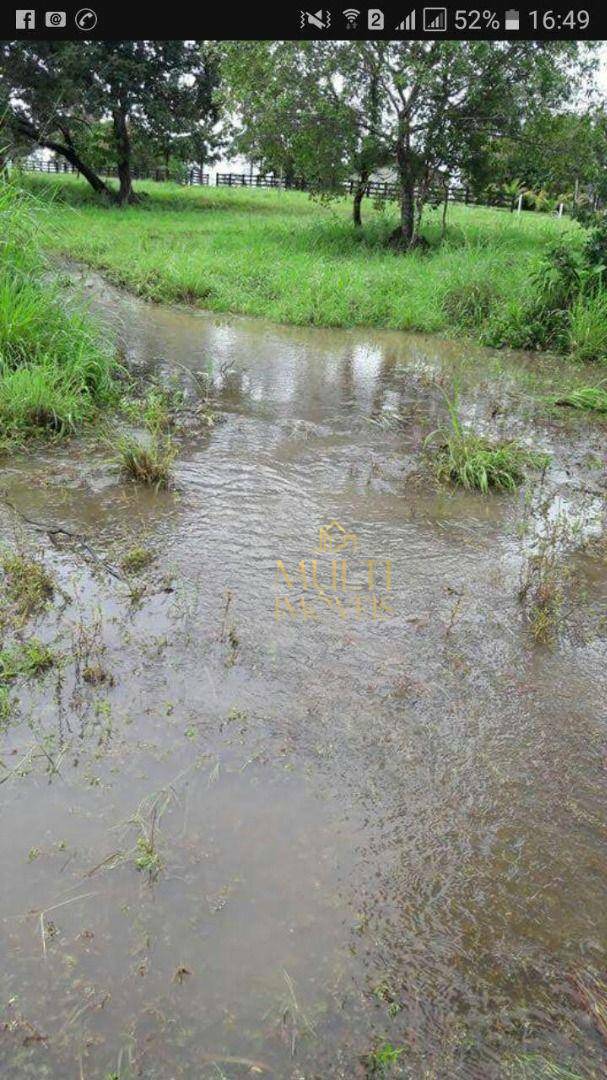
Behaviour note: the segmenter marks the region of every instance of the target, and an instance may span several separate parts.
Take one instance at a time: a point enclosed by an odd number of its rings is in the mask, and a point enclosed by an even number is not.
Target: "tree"
[[[361,112],[374,115],[378,108],[377,88],[371,78],[360,90],[356,109],[344,90],[342,73],[339,67],[341,56],[338,46],[325,42],[321,48],[316,42],[234,42],[223,45],[221,73],[222,91],[226,109],[236,116],[233,135],[233,149],[264,169],[282,175],[289,187],[304,179],[310,194],[327,198],[340,192],[343,181],[354,180],[353,218],[356,225],[361,223],[360,207],[366,184],[373,169],[384,163],[385,153],[373,134],[359,124]]]
[[[545,110],[556,105],[572,92],[573,77],[580,66],[579,47],[574,43],[499,42],[374,42],[344,44],[344,51],[357,59],[348,63],[348,86],[354,98],[359,92],[355,76],[356,68],[376,78],[381,102],[380,124],[369,123],[369,129],[393,156],[399,190],[400,222],[392,240],[408,248],[417,242],[423,204],[436,176],[463,171],[473,155],[481,155],[489,137],[496,138],[519,131],[522,117],[527,117],[541,106]]]
[[[121,205],[135,200],[132,183],[132,125],[158,144],[168,141],[184,122],[193,123],[193,107],[200,107],[208,90],[204,51],[197,43],[177,41],[151,42],[140,41],[32,42],[18,41],[2,47],[0,69],[0,85],[11,103],[5,121],[10,128],[37,145],[51,150],[65,158],[81,172],[96,191],[112,197],[111,191],[85,157],[88,131],[96,121],[110,124],[113,153],[119,180],[118,200]]]
[[[576,191],[599,182],[603,172],[600,156],[601,130],[604,120],[602,112],[553,112],[541,111],[522,122],[516,138],[490,139],[485,151],[481,170],[472,167],[470,175],[476,186],[498,185],[503,187],[517,178],[524,189],[535,192],[548,191],[555,196]]]
[[[9,141],[20,139],[60,155],[81,172],[96,192],[112,195],[106,184],[81,156],[80,147],[83,133],[92,118],[85,108],[81,84],[84,73],[82,55],[88,43],[73,43],[13,42],[3,44],[0,53],[0,84],[6,104],[2,117],[2,136]]]
[[[539,109],[551,110],[573,93],[574,77],[581,68],[581,51],[577,43],[404,41],[250,43],[228,46],[225,71],[233,106],[240,111],[242,127],[238,145],[257,151],[257,160],[290,160],[314,173],[328,186],[336,173],[364,176],[380,164],[391,163],[399,189],[400,224],[392,239],[398,246],[411,247],[418,241],[422,207],[432,185],[482,159],[489,140],[518,135],[523,120]]]
[[[185,163],[195,162],[201,169],[214,158],[222,145],[221,133],[217,130],[220,116],[216,96],[218,85],[218,66],[215,47],[212,43],[199,43],[188,49],[187,71],[183,72],[183,66],[173,67],[162,84],[158,84],[153,108],[147,109],[140,130],[147,138],[151,152],[156,155],[168,172],[172,162]]]

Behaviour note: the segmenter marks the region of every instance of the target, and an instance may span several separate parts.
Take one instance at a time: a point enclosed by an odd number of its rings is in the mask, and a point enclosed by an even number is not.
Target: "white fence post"
[[[523,194],[524,193],[521,193],[518,198],[517,213],[520,214],[522,210]]]

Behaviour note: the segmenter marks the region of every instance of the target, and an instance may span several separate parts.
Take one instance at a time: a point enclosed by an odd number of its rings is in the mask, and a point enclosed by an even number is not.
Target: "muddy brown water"
[[[52,606],[18,632],[50,643],[59,661],[45,675],[11,686],[12,715],[2,723],[0,864],[1,994],[0,1067],[10,1077],[346,1077],[383,1075],[369,1056],[389,1044],[399,1054],[383,1074],[436,1078],[517,1076],[604,1075],[604,1043],[572,984],[574,974],[607,976],[605,870],[607,562],[600,541],[605,487],[604,424],[586,417],[548,414],[528,387],[532,376],[548,389],[561,370],[553,360],[485,353],[468,345],[399,334],[292,328],[144,304],[73,268],[73,278],[134,371],[180,383],[191,404],[207,385],[219,420],[210,428],[195,421],[179,440],[173,492],[143,491],[117,477],[106,448],[86,438],[4,460],[2,523],[3,543],[41,555],[57,582]],[[462,413],[482,430],[516,436],[553,454],[552,465],[531,493],[491,498],[437,489],[423,469],[423,437],[446,418],[441,389],[460,384]],[[563,622],[552,648],[534,644],[518,594],[528,552],[557,519],[565,523],[559,555],[568,571]],[[111,573],[130,547],[152,549],[155,561],[137,576],[143,595]]]

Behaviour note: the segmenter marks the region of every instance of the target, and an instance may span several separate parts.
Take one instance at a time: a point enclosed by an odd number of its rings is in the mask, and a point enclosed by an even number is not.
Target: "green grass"
[[[574,359],[587,362],[602,361],[607,360],[607,295],[601,291],[594,295],[577,299],[571,310],[569,335],[570,341],[570,350]]]
[[[0,650],[0,686],[17,677],[29,678],[43,673],[55,664],[55,657],[50,648],[35,639],[23,644],[19,644]]]
[[[19,622],[23,622],[34,614],[42,611],[54,594],[54,581],[42,563],[19,553],[5,552],[2,557],[1,562],[4,578],[2,584],[5,598]]]
[[[506,304],[523,303],[546,246],[569,234],[580,244],[584,234],[576,223],[526,211],[519,216],[498,210],[458,206],[450,207],[447,243],[439,248],[440,222],[436,211],[427,210],[423,233],[434,247],[429,254],[398,254],[385,245],[397,217],[393,203],[382,212],[365,200],[363,229],[355,231],[350,220],[350,202],[344,199],[323,206],[299,192],[240,191],[223,188],[182,188],[175,184],[142,183],[137,188],[148,195],[140,205],[123,209],[100,204],[81,180],[70,176],[54,178],[27,177],[29,188],[44,194],[48,207],[47,247],[96,267],[113,281],[151,300],[185,302],[216,311],[261,315],[283,323],[335,326],[368,326],[435,332],[455,327],[476,332],[485,321],[494,320]]]
[[[467,489],[476,489],[485,494],[492,488],[497,491],[514,491],[525,479],[528,468],[545,468],[550,460],[547,455],[531,451],[513,442],[495,443],[466,429],[463,425],[457,411],[457,400],[447,400],[450,420],[449,426],[433,432],[426,440],[426,447],[431,449],[433,466],[438,480],[458,485]]]
[[[134,547],[125,554],[121,562],[121,566],[124,571],[128,573],[138,573],[149,566],[154,560],[155,556],[153,552],[143,547]]]
[[[152,434],[148,441],[144,441],[131,436],[120,436],[117,442],[117,463],[124,476],[138,483],[158,489],[167,489],[171,483],[171,471],[175,453],[170,438]]]
[[[390,1075],[398,1064],[400,1056],[406,1051],[406,1047],[395,1047],[389,1042],[385,1042],[379,1046],[376,1050],[368,1054],[365,1061],[367,1077],[384,1077]]]
[[[0,684],[0,734],[5,733],[8,729],[13,712],[13,704],[7,687]]]
[[[580,410],[593,411],[603,413],[607,413],[607,390],[600,384],[596,386],[584,386],[574,389],[554,402],[558,405],[567,406]]]
[[[40,433],[62,434],[72,431],[92,417],[99,406],[110,401],[114,393],[113,375],[114,361],[108,348],[101,344],[89,322],[80,313],[67,310],[64,299],[45,275],[47,268],[38,245],[37,233],[43,225],[47,242],[52,233],[45,206],[9,181],[0,180],[0,442],[6,444]]]

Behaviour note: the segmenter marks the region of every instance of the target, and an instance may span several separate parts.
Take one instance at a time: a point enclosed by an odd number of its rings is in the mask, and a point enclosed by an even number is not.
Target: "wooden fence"
[[[215,179],[216,186],[247,188],[289,190],[307,190],[308,186],[303,178],[289,181],[281,177],[269,174],[233,173],[217,173]],[[512,212],[518,208],[518,197],[484,193],[477,197],[468,186],[448,186],[448,201],[457,203],[503,209]],[[78,173],[77,169],[66,161],[57,158],[44,161],[23,161],[16,163],[16,167],[23,170],[53,174]],[[365,185],[365,195],[372,198],[391,201],[399,199],[398,186],[392,182],[373,180]],[[189,186],[209,186],[210,176],[198,167],[193,166],[185,169],[176,182]],[[132,178],[142,180],[166,181],[170,179],[167,168],[161,166],[151,170],[132,170]],[[442,203],[445,197],[445,188],[439,185],[429,190],[426,202],[435,205]],[[358,181],[351,179],[340,182],[339,188],[344,194],[353,195]],[[100,175],[107,178],[117,178],[117,168],[101,169]]]
[[[15,164],[18,169],[49,174],[79,174],[77,169],[73,165],[66,161],[58,159],[51,159],[44,161],[21,161]],[[170,179],[169,173],[166,167],[161,166],[151,170],[131,170],[132,178],[138,180],[150,180],[161,182]],[[197,166],[185,170],[183,177],[176,181],[188,185],[209,185],[209,174],[202,172]],[[99,175],[106,178],[118,178],[118,171],[116,167],[109,167],[100,169]]]
[[[210,181],[209,174],[204,172],[198,167],[193,167],[187,170],[187,176],[185,182],[189,185],[193,185],[208,186]]]
[[[287,190],[307,190],[306,181],[300,179],[289,181],[273,175],[238,173],[216,173],[216,186],[261,188]],[[447,190],[449,201],[462,203],[466,205],[475,205],[506,209],[513,212],[516,208],[519,200],[515,197],[496,195],[492,198],[486,194],[481,198],[475,196],[469,187],[450,186]],[[395,200],[400,196],[398,186],[392,182],[370,181],[365,186],[365,195],[374,199]],[[440,185],[428,191],[427,202],[439,204],[444,201],[445,189]],[[357,180],[347,180],[340,183],[339,188],[346,194],[353,195],[357,186]]]

